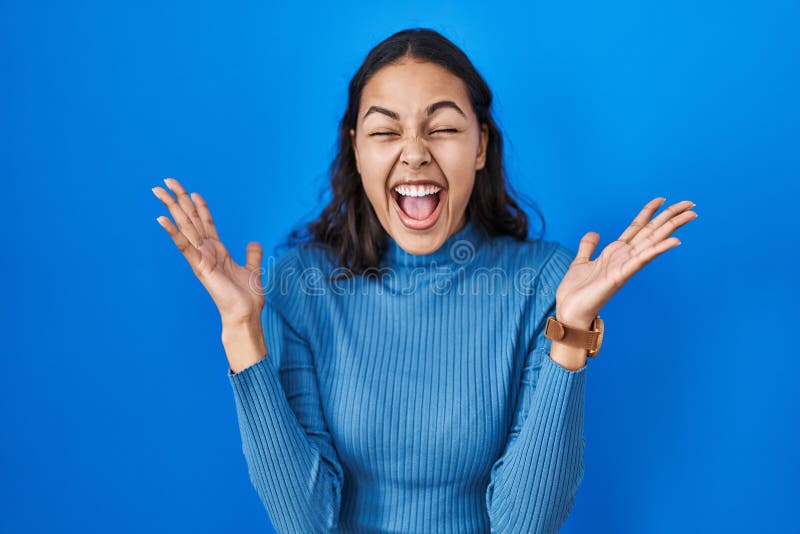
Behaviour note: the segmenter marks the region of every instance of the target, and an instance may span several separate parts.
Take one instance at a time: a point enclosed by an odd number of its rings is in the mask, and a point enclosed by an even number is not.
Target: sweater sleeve
[[[302,317],[308,317],[302,303],[305,296],[297,289],[298,283],[285,285],[280,281],[281,292],[267,293],[263,317],[267,357],[235,374],[228,368],[228,375],[233,389],[243,451],[248,467],[249,477],[265,508],[276,532],[287,533],[337,532],[344,474],[323,417],[312,352],[309,344],[296,325]],[[277,260],[276,272],[282,272],[282,266],[300,267],[295,254]]]
[[[543,336],[546,319],[555,313],[555,292],[576,254],[558,244],[542,270],[536,295],[537,303],[535,342],[526,359],[521,378],[521,384],[512,426],[502,456],[493,464],[486,493],[486,504],[492,532],[512,533],[555,533],[562,527],[571,511],[584,472],[583,453],[585,442],[583,426],[586,365],[575,371],[567,370],[550,358],[551,341]]]

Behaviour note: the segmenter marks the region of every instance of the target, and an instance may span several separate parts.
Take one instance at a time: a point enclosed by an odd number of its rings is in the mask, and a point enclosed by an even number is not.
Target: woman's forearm
[[[580,369],[585,366],[588,356],[588,351],[585,349],[568,346],[556,341],[552,341],[550,352],[550,357],[563,368],[570,371],[575,371]]]
[[[251,482],[269,515],[275,532],[336,532],[344,482],[344,472],[325,426],[316,385],[312,354],[308,346],[268,303],[262,332],[262,322],[249,321],[223,325],[223,337],[231,368],[228,373],[233,390],[242,444]]]
[[[528,383],[521,395],[530,395],[530,405],[523,405],[527,416],[503,455],[493,465],[486,497],[487,510],[490,520],[492,532],[515,533],[551,533],[559,530],[569,515],[583,475],[583,453],[585,442],[583,431],[585,383],[587,370],[567,371],[545,352],[541,354],[542,361],[535,387],[531,393]]]
[[[232,373],[237,373],[265,358],[267,354],[267,349],[263,330],[259,319],[253,320],[248,320],[232,322],[223,322],[221,338]]]

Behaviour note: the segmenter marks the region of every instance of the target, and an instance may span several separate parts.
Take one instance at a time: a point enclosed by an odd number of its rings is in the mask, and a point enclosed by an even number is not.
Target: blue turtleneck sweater
[[[555,291],[576,254],[557,242],[486,235],[471,220],[431,254],[418,256],[406,252],[391,238],[379,270],[344,281],[328,280],[339,271],[333,253],[320,245],[300,244],[268,262],[264,283],[267,301],[263,317],[267,357],[235,374],[228,369],[250,479],[278,533],[340,532],[401,533],[556,532],[566,520],[583,476],[585,367],[571,372],[549,358],[550,340],[543,336],[546,318],[555,314]]]

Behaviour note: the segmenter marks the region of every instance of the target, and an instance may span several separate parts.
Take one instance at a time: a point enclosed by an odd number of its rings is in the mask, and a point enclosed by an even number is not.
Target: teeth
[[[433,185],[406,185],[402,184],[395,187],[395,191],[404,196],[412,196],[416,197],[430,195],[438,192],[443,188]]]

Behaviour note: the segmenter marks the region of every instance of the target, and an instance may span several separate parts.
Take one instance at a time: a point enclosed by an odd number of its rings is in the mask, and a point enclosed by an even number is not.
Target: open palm
[[[177,223],[177,228],[166,216],[160,216],[157,220],[165,229],[188,262],[194,273],[212,297],[224,322],[246,321],[259,316],[265,300],[260,273],[260,268],[263,252],[257,241],[248,243],[246,254],[246,264],[242,266],[233,261],[227,249],[219,239],[208,205],[199,194],[194,193],[190,196],[179,182],[172,177],[165,180],[167,187],[177,196],[177,201],[162,187],[153,187],[153,192],[166,206]]]
[[[582,328],[588,328],[594,318],[605,304],[627,281],[635,273],[661,253],[680,245],[678,237],[669,237],[675,230],[697,217],[697,213],[689,210],[696,205],[689,201],[681,201],[669,207],[651,221],[650,219],[666,199],[659,197],[648,202],[631,224],[618,239],[607,246],[595,260],[589,260],[599,241],[599,234],[589,231],[581,240],[576,256],[557,289],[556,298],[558,319]]]

